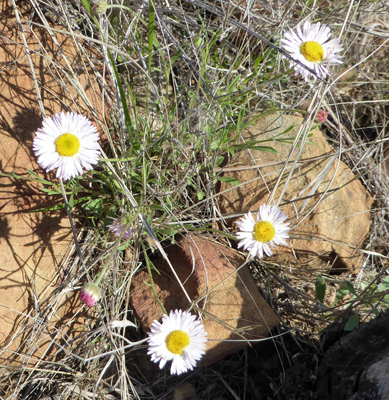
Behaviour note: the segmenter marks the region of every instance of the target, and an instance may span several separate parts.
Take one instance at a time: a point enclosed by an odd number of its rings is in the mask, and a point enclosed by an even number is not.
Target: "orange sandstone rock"
[[[68,218],[64,212],[43,213],[32,211],[47,205],[48,198],[39,190],[38,185],[30,181],[0,176],[0,253],[2,257],[0,271],[0,364],[8,364],[11,360],[19,362],[35,363],[37,357],[44,355],[53,339],[60,342],[84,321],[79,315],[73,318],[80,306],[77,293],[63,295],[62,305],[50,313],[41,314],[51,293],[61,284],[61,275],[58,270],[63,257],[67,255],[73,240]],[[99,69],[98,53],[94,50],[84,54],[72,38],[55,32],[55,42],[46,29],[36,27],[29,19],[31,11],[20,2],[18,6],[22,26],[28,49],[24,45],[21,32],[11,2],[0,0],[0,9],[4,17],[0,23],[1,36],[0,55],[1,64],[0,87],[1,98],[0,103],[0,172],[9,174],[14,171],[24,177],[30,177],[26,171],[27,167],[43,177],[32,150],[32,141],[35,130],[40,126],[42,121],[34,79],[39,87],[41,100],[48,116],[61,111],[71,110],[89,116],[96,124],[102,116],[102,100],[97,79],[87,63],[92,58]],[[30,67],[26,51],[30,52],[34,75]],[[35,324],[35,334],[28,337]],[[55,180],[54,175],[49,176]]]
[[[247,267],[243,266],[244,260],[236,251],[206,238],[192,235],[187,235],[180,240],[178,244],[166,249],[170,261],[179,278],[192,301],[201,311],[205,328],[208,334],[207,353],[200,362],[200,365],[209,365],[247,346],[251,340],[262,339],[268,336],[270,330],[279,323],[278,318],[260,294],[258,289]],[[150,285],[150,278],[146,270],[142,270],[133,278],[131,294],[131,302],[135,313],[139,319],[146,332],[154,320],[159,320],[163,314],[162,310],[154,296]],[[162,303],[168,312],[174,309],[187,309],[190,304],[172,273],[166,261],[160,258],[153,261],[157,271],[152,275],[158,298]]]
[[[310,132],[290,181],[286,184],[292,165],[296,158],[297,148],[290,160],[273,199],[277,201],[286,186],[280,207],[288,214],[292,229],[289,233],[292,237],[290,248],[282,247],[274,248],[275,256],[271,258],[272,262],[297,264],[308,260],[313,268],[324,269],[328,264],[335,271],[358,271],[362,264],[363,254],[357,249],[361,248],[370,228],[370,210],[373,200],[351,169],[336,156],[318,128]],[[256,121],[255,125],[248,128],[242,135],[245,140],[267,141],[261,144],[273,147],[277,153],[254,150],[245,150],[236,154],[232,158],[225,176],[236,178],[240,182],[240,186],[232,186],[227,183],[222,183],[219,197],[220,207],[225,217],[257,211],[262,203],[266,203],[278,179],[285,161],[292,147],[290,138],[295,138],[303,120],[302,116],[269,114]],[[288,138],[288,142],[279,141]],[[294,128],[284,133],[290,127]]]

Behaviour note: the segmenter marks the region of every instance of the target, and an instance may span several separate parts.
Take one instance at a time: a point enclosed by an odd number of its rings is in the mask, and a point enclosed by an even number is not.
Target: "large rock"
[[[250,340],[262,339],[268,336],[270,330],[279,323],[278,318],[260,294],[247,266],[243,266],[244,260],[236,251],[210,240],[191,235],[180,240],[178,244],[171,247],[166,250],[169,259],[179,278],[192,301],[201,309],[204,320],[204,326],[208,334],[207,351],[199,365],[210,365],[226,356],[247,346]],[[161,318],[163,314],[150,286],[151,281],[147,271],[142,270],[132,279],[131,304],[145,331],[148,331],[153,321]],[[167,311],[178,309],[186,310],[190,304],[164,259],[160,258],[153,261],[156,271],[152,275],[157,295]]]
[[[278,247],[275,251],[275,256],[271,261],[294,264],[306,262],[308,267],[324,269],[332,267],[332,271],[342,271],[349,270],[357,272],[362,264],[362,254],[359,250],[362,246],[370,228],[370,210],[372,203],[372,198],[355,175],[346,164],[338,159],[318,128],[311,131],[289,182],[285,184],[292,165],[300,148],[298,147],[292,156],[274,196],[276,202],[279,198],[281,191],[285,189],[281,204],[282,208],[289,216],[292,228],[291,248]],[[234,187],[227,183],[221,183],[220,207],[225,216],[257,211],[268,199],[292,147],[290,139],[296,136],[303,121],[302,117],[294,115],[269,114],[259,119],[242,134],[244,140],[267,141],[261,144],[273,147],[277,153],[254,150],[244,150],[234,155],[229,165],[229,172],[224,175],[238,179],[241,185]],[[292,131],[283,132],[293,126]],[[286,143],[279,140],[289,138]]]
[[[60,287],[64,273],[59,271],[62,259],[70,252],[73,239],[68,219],[65,212],[33,212],[38,208],[48,206],[48,199],[38,188],[39,184],[24,180],[1,176],[0,181],[0,253],[2,257],[0,273],[0,364],[8,364],[11,360],[35,363],[38,357],[48,350],[48,346],[53,340],[60,342],[83,321],[79,314],[74,318],[75,310],[80,308],[77,291],[58,297],[49,297],[55,288]],[[1,99],[0,108],[1,172],[10,173],[14,171],[24,177],[30,177],[26,171],[27,167],[44,177],[32,151],[32,141],[35,130],[41,125],[42,120],[33,78],[20,31],[11,2],[0,0],[0,8],[2,12],[0,57],[2,64],[0,87]],[[69,109],[90,116],[93,109],[96,122],[101,114],[102,104],[99,87],[92,69],[86,67],[91,56],[98,68],[97,52],[82,53],[71,37],[55,33],[56,44],[48,32],[30,23],[31,11],[27,5],[24,11],[20,1],[18,7],[23,28],[44,107],[48,116]],[[76,82],[80,82],[78,89],[73,88]],[[51,173],[47,178],[57,180]],[[41,302],[50,298],[50,302]]]
[[[365,399],[384,400],[389,400],[389,337],[388,332],[389,312],[387,311],[368,323],[361,324],[358,328],[335,343],[327,350],[317,370],[316,399],[321,400],[361,400]]]

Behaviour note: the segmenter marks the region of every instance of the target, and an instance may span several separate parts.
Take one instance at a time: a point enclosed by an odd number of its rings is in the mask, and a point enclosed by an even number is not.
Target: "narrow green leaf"
[[[218,166],[220,166],[221,162],[222,164],[224,160],[224,157],[222,156],[218,156],[216,159],[215,165]]]
[[[229,85],[227,89],[227,93],[230,93],[234,88],[238,81],[239,81],[241,77],[240,73]]]
[[[60,194],[60,191],[58,190],[54,190],[49,188],[41,187],[40,190],[48,194],[49,195],[56,195]]]
[[[118,250],[121,251],[125,250],[130,244],[130,241],[126,241],[125,243],[124,241],[124,244],[118,247]]]
[[[74,207],[74,197],[72,193],[69,198],[68,203],[70,210]]]
[[[262,62],[263,58],[263,54],[260,54],[256,60],[254,66],[254,70],[256,75],[258,72],[258,67],[260,62]]]
[[[377,316],[379,316],[380,312],[374,304],[369,304],[372,309],[373,313]]]
[[[354,330],[355,329],[359,326],[359,314],[357,313],[355,313],[350,316],[348,321],[345,327],[344,326],[344,330],[349,332]]]
[[[237,131],[240,132],[242,128],[242,124],[243,118],[245,114],[245,110],[243,107],[239,112],[237,124]]]
[[[249,140],[244,143],[232,145],[230,149],[236,151],[240,151],[246,149],[253,149],[261,151],[266,151],[276,153],[278,152],[273,148],[268,146],[258,146],[259,142],[260,144],[261,142],[254,140]]]
[[[103,206],[103,199],[101,198],[92,198],[85,202],[82,207],[89,212],[96,212],[99,214],[103,213],[102,212]]]
[[[155,15],[154,4],[153,0],[149,1],[149,45],[148,54],[148,71],[150,75],[151,70],[152,54],[154,42],[154,33]]]
[[[131,117],[129,111],[128,105],[126,99],[126,95],[121,82],[121,79],[118,72],[116,65],[109,48],[107,46],[107,54],[110,60],[111,65],[114,72],[116,83],[119,90],[121,103],[124,116],[127,127],[132,127]]]
[[[295,124],[292,124],[281,133],[277,135],[278,136],[276,137],[281,136],[292,131],[295,126]]]
[[[88,1],[86,0],[82,0],[82,2],[89,13],[91,14],[91,7]]]
[[[225,182],[235,186],[240,184],[240,182],[235,178],[230,177],[226,176],[220,176],[216,178],[216,179],[222,182]]]
[[[43,184],[52,185],[53,185],[53,183],[44,179],[31,170],[27,168],[27,172],[31,175],[35,177],[39,181]],[[20,177],[15,175],[15,177],[17,177],[23,179],[23,177]],[[13,172],[14,174],[14,171]]]
[[[322,275],[318,275],[315,284],[316,296],[318,300],[322,303],[324,302],[325,295],[326,291],[326,282]]]
[[[351,282],[347,281],[344,281],[343,283],[345,286],[349,291],[349,292],[358,297],[358,295],[354,287]]]
[[[254,150],[270,152],[274,153],[278,153],[278,151],[271,147],[267,146],[252,146],[250,149]]]

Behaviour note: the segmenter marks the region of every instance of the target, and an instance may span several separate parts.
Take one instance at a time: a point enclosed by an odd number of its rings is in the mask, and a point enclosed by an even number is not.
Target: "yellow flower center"
[[[314,41],[309,41],[302,43],[300,47],[300,53],[304,56],[306,60],[313,63],[322,61],[322,60],[324,56],[324,51],[322,46],[318,43]]]
[[[266,243],[272,240],[275,236],[276,231],[275,230],[274,225],[267,221],[260,221],[255,224],[253,231],[253,238],[257,241],[261,242],[262,243]]]
[[[80,142],[77,136],[74,135],[70,133],[64,133],[56,139],[55,143],[56,149],[59,154],[64,157],[71,157],[75,155],[79,150],[80,146]]]
[[[167,348],[171,353],[180,355],[182,354],[185,347],[189,345],[190,341],[188,334],[181,330],[175,330],[177,331],[172,331],[166,338],[166,344]]]

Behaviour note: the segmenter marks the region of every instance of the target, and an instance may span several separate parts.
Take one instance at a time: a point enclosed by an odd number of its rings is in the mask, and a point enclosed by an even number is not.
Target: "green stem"
[[[164,306],[158,297],[155,287],[154,281],[152,277],[152,274],[150,265],[150,261],[147,256],[146,250],[143,243],[142,244],[143,251],[145,255],[145,259],[149,276],[150,278],[150,282],[151,282],[150,286],[153,292],[155,298],[165,315],[166,314],[167,314],[166,310]]]
[[[62,178],[60,176],[59,180],[61,191],[65,205],[65,207],[71,226],[74,238],[75,245],[76,249],[76,251],[82,263],[84,261],[78,241],[76,229],[73,220],[70,210],[70,208],[64,186]]]

